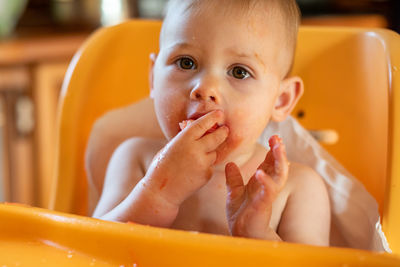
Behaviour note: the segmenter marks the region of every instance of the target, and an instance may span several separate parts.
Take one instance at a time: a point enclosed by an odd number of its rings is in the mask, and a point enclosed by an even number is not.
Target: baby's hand
[[[238,166],[232,162],[227,164],[225,168],[226,180],[228,193],[226,205],[226,209],[229,226],[232,235],[252,238],[265,239],[280,239],[277,235],[269,226],[272,210],[272,204],[285,185],[288,175],[288,163],[284,146],[280,138],[275,135],[269,139],[270,150],[267,154],[265,160],[261,163],[256,172],[251,178],[245,187]]]
[[[151,187],[154,194],[171,204],[179,207],[184,200],[207,183],[212,174],[212,167],[216,159],[216,149],[226,140],[229,131],[227,126],[222,125],[213,131],[208,131],[216,125],[221,125],[225,119],[222,111],[216,110],[208,113],[196,120],[185,124],[182,131],[175,136],[160,152],[153,160],[143,180],[147,187]]]

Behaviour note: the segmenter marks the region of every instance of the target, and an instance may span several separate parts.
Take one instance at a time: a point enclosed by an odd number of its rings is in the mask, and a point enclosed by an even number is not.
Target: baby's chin
[[[239,166],[241,166],[250,160],[254,156],[255,150],[257,146],[257,142],[251,142],[242,136],[234,136],[230,135],[226,141],[220,145],[216,151],[217,152],[217,156],[216,160],[214,164],[214,170],[220,171],[224,171],[225,165],[230,162],[235,162]]]
[[[214,164],[215,166],[220,165],[224,165],[229,162],[232,161],[235,154],[236,150],[239,146],[241,142],[237,140],[232,140],[232,139],[228,137],[228,139],[219,146],[216,151],[217,155],[216,160]]]

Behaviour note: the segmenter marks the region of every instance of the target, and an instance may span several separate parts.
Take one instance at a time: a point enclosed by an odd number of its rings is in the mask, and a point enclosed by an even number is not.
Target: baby
[[[160,36],[160,52],[151,56],[150,87],[158,122],[166,139],[132,138],[121,144],[112,156],[107,171],[101,196],[93,216],[107,220],[141,223],[156,226],[269,240],[285,241],[328,246],[330,229],[330,211],[328,195],[322,179],[311,168],[287,160],[284,145],[278,136],[272,136],[269,140],[269,152],[256,142],[270,120],[282,121],[289,115],[303,92],[303,85],[300,77],[288,77],[293,59],[299,21],[299,12],[295,0],[186,0],[170,0]]]

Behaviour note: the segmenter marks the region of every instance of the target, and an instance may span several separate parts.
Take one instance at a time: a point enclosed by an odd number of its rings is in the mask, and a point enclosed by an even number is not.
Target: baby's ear
[[[153,75],[155,62],[157,58],[157,54],[155,53],[151,53],[149,57],[150,58],[150,62],[149,77],[150,94],[150,97],[153,98]]]
[[[275,103],[274,109],[273,110],[271,119],[278,122],[282,121],[290,114],[300,98],[303,93],[304,89],[303,81],[300,77],[294,76],[293,77],[285,78],[281,83],[279,90],[279,94]]]

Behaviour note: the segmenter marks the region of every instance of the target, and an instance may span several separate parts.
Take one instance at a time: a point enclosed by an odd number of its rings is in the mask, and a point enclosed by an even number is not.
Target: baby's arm
[[[101,194],[106,173],[106,169],[113,153],[121,143],[130,138],[142,136],[152,138],[163,138],[163,135],[158,124],[154,110],[152,101],[149,97],[145,99],[123,108],[110,111],[95,122],[92,129],[86,150],[85,159],[85,167],[89,186],[88,190],[89,198],[89,213],[92,213],[99,199]]]
[[[110,166],[110,171],[107,171],[106,183],[104,187],[102,196],[94,215],[103,219],[121,221],[129,221],[157,226],[169,227],[174,221],[180,206],[184,200],[207,183],[212,173],[212,166],[216,159],[216,149],[226,138],[228,134],[228,129],[225,125],[210,133],[206,134],[214,125],[223,123],[223,113],[219,111],[213,111],[198,119],[179,133],[157,154],[145,175],[133,188],[125,185],[131,185],[131,174],[136,171],[136,167],[131,171],[126,171],[125,168],[129,169],[130,160],[121,164],[118,160],[118,153],[111,162],[117,167]],[[120,157],[125,154],[121,152]]]
[[[107,171],[105,175],[103,189],[99,200],[93,214],[94,217],[101,217],[113,209],[126,198],[140,180],[146,175],[143,166],[144,162],[151,160],[152,156],[163,146],[164,142],[145,138],[135,137],[127,140],[118,147],[113,154],[107,167]]]

